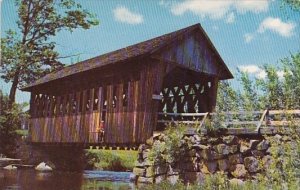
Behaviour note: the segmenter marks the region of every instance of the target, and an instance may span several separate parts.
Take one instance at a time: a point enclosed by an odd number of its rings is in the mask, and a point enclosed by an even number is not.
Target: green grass
[[[25,130],[19,129],[15,131],[18,135],[23,136],[28,136],[28,130]]]
[[[135,161],[137,158],[137,151],[129,150],[107,150],[87,149],[85,155],[86,155],[87,163],[87,169],[107,170],[114,171],[132,171],[134,166]]]

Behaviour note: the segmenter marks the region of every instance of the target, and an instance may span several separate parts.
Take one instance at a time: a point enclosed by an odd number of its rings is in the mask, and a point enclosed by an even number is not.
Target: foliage
[[[137,151],[116,150],[86,150],[85,157],[86,155],[87,165],[87,169],[112,170],[110,171],[128,171],[128,170],[132,171],[134,166],[134,161],[136,160],[137,156]]]
[[[150,161],[154,161],[155,164],[168,163],[172,165],[178,164],[179,161],[182,160],[185,155],[186,155],[190,145],[186,141],[182,139],[184,135],[185,127],[184,125],[177,125],[175,130],[170,124],[164,132],[163,140],[159,141],[155,141],[149,154],[149,157]]]
[[[64,65],[58,61],[59,57],[59,53],[55,50],[56,43],[53,37],[60,31],[65,30],[72,31],[77,28],[89,29],[92,25],[97,25],[98,23],[94,16],[73,0],[62,0],[58,1],[54,0],[45,0],[41,1],[37,0],[16,0],[16,6],[18,6],[18,11],[19,19],[17,23],[19,29],[18,31],[8,30],[5,37],[1,39],[1,59],[2,57],[0,68],[1,78],[7,82],[11,82],[12,85],[9,96],[10,103],[15,102],[15,94],[16,90],[19,86],[23,86],[50,72],[61,68]]]
[[[23,112],[23,108],[27,105],[25,104],[14,104],[10,107],[9,104],[8,97],[2,94],[2,92],[0,89],[0,103],[1,107],[0,112],[0,153],[9,156],[13,155],[15,150],[15,143],[17,136],[16,129],[18,129],[21,125],[21,120],[19,119],[24,118],[29,116],[27,114]]]
[[[282,0],[283,2],[283,6],[289,6],[291,9],[296,11],[300,11],[300,0]]]

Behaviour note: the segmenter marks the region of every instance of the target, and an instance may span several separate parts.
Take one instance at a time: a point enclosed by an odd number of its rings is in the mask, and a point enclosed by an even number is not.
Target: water
[[[130,190],[135,189],[135,185],[129,181],[131,172],[121,172],[99,171],[85,171],[82,173],[58,172],[41,173],[31,169],[27,170],[16,170],[12,171],[0,170],[0,190],[86,190]]]

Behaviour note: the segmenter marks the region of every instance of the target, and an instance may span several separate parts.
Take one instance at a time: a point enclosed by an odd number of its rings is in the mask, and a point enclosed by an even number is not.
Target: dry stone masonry
[[[207,175],[211,175],[217,172],[224,172],[232,182],[241,182],[245,179],[251,179],[255,178],[256,174],[262,170],[269,167],[272,158],[270,155],[270,143],[261,135],[250,136],[236,135],[229,135],[217,137],[201,136],[197,134],[186,136],[181,140],[192,142],[192,146],[187,151],[188,153],[176,164],[171,164],[167,161],[162,163],[156,163],[148,157],[153,145],[157,141],[161,142],[164,141],[164,133],[147,140],[146,144],[140,145],[139,150],[139,157],[133,172],[136,176],[136,183],[158,183],[164,180],[168,180],[173,183],[180,179],[187,183],[201,183]],[[275,138],[287,141],[291,140],[276,134]]]

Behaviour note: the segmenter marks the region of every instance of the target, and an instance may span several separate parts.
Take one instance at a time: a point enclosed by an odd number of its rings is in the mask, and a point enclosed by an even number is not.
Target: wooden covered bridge
[[[158,127],[159,113],[192,113],[211,112],[215,108],[218,81],[233,78],[227,67],[200,24],[196,24],[186,28],[145,41],[131,46],[68,66],[61,70],[48,74],[22,89],[31,92],[30,110],[31,116],[30,136],[32,142],[41,143],[99,143],[99,126],[104,127],[104,144],[137,144],[145,142]]]

